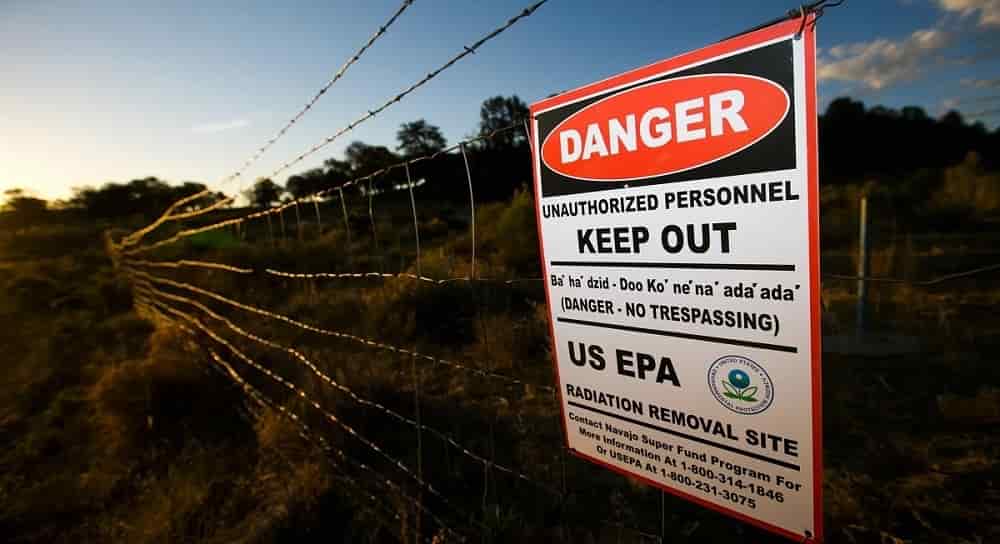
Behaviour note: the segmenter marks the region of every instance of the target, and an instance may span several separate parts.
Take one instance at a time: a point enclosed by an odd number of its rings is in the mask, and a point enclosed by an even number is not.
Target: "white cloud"
[[[920,29],[901,40],[895,41],[882,38],[873,41],[833,46],[820,61],[818,75],[821,80],[835,80],[860,82],[872,89],[879,90],[898,82],[914,80],[921,75],[929,63],[937,62],[940,58],[937,52],[946,47],[951,41],[951,35],[947,32],[937,29]]]
[[[967,117],[971,119],[980,120],[989,118],[1000,117],[1000,108],[993,108],[967,114]]]
[[[949,12],[956,13],[963,17],[972,16],[978,14],[978,25],[983,27],[1000,26],[1000,0],[937,0],[938,5],[941,9]]]
[[[963,86],[971,87],[977,89],[1000,89],[1000,78],[992,79],[974,79],[969,78],[960,80]]]
[[[237,119],[229,121],[203,124],[191,127],[191,130],[196,133],[216,133],[244,128],[250,125],[250,121],[246,119]]]

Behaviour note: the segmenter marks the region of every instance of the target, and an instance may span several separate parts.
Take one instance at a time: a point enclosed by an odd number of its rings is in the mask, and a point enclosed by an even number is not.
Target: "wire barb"
[[[419,358],[438,364],[460,369],[485,378],[496,379],[520,386],[531,386],[543,391],[552,391],[553,387],[528,382],[503,374],[483,370],[474,366],[438,357],[417,352],[371,339],[339,331],[332,330],[302,322],[293,318],[239,302],[213,292],[188,283],[171,280],[136,270],[131,271],[138,277],[156,283],[173,287],[202,295],[235,308],[283,322],[297,328],[318,334],[349,340],[358,343],[374,348],[408,355],[413,354]]]
[[[382,25],[369,39],[299,111],[273,136],[265,143],[233,173],[221,180],[220,184],[224,185],[238,178],[270,148],[288,132],[319,100],[347,71],[387,30],[415,0],[404,0],[387,22]],[[168,221],[183,219],[187,217],[171,216],[173,209],[212,193],[207,189],[194,195],[180,199],[169,207],[162,216],[151,224],[125,237],[120,247],[126,247],[136,244],[146,235]],[[225,198],[227,204],[233,202],[235,198]]]
[[[238,217],[225,220],[196,228],[183,230],[168,238],[146,245],[120,250],[121,255],[133,255],[150,251],[178,242],[186,238],[214,230],[264,217],[268,218],[272,215],[281,212],[286,208],[308,199],[322,199],[338,191],[343,199],[343,189],[353,186],[357,186],[375,176],[380,176],[409,164],[435,159],[439,157],[459,150],[464,146],[477,142],[490,140],[508,131],[513,130],[520,126],[523,121],[519,119],[506,126],[500,127],[488,133],[470,138],[446,148],[429,154],[395,163],[368,174],[354,178],[337,186],[326,188],[298,198],[293,199],[280,206],[254,212],[250,212]]]
[[[463,51],[453,57],[443,64],[378,107],[369,111],[332,135],[328,137],[291,160],[283,164],[267,177],[274,178],[286,170],[325,147],[360,124],[377,115],[392,105],[424,85],[441,73],[457,63],[465,57],[473,53],[484,44],[503,32],[521,20],[531,15],[549,0],[540,0],[525,9],[518,15],[510,19],[504,24],[481,38],[470,46],[463,46]]]

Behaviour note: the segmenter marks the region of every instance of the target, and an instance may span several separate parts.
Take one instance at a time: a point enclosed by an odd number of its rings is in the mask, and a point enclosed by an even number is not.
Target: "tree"
[[[480,114],[479,136],[485,136],[499,129],[504,128],[527,119],[529,114],[528,106],[515,94],[509,97],[497,96],[485,100],[481,105]],[[496,135],[482,142],[482,146],[486,149],[507,149],[526,144],[526,136],[523,130],[515,128]]]
[[[355,141],[346,148],[345,155],[354,175],[365,175],[393,164],[399,162],[399,157],[385,146],[372,146],[359,141]]]
[[[257,180],[252,187],[244,191],[244,195],[253,207],[266,208],[271,207],[274,203],[280,201],[281,196],[285,191],[280,185],[268,178],[262,178]]]
[[[4,194],[6,201],[4,205],[0,208],[0,212],[6,215],[11,224],[22,226],[36,223],[45,217],[48,208],[48,204],[46,200],[28,196],[23,189],[17,188],[5,190]]]
[[[397,139],[399,143],[396,150],[402,152],[404,157],[411,158],[430,154],[446,148],[446,140],[438,127],[427,123],[423,118],[415,121],[402,124],[397,133]]]
[[[324,161],[325,175],[331,186],[336,186],[350,180],[353,175],[350,162],[330,158]]]
[[[74,189],[74,194],[68,202],[69,207],[84,210],[90,217],[116,218],[139,214],[147,216],[158,216],[169,206],[178,199],[203,191],[206,186],[200,183],[186,182],[179,186],[173,186],[155,177],[147,177],[129,181],[128,183],[107,183],[99,188],[87,187]],[[187,208],[194,209],[202,204],[193,201]]]
[[[294,175],[289,178],[286,183],[286,190],[295,198],[302,198],[317,192],[329,186],[326,173],[323,168],[314,168],[303,173]]]

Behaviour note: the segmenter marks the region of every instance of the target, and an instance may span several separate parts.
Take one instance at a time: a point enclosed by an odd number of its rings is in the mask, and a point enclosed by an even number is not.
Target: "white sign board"
[[[813,25],[793,19],[532,104],[532,150],[541,251],[552,327],[553,348],[566,440],[574,454],[692,501],[797,540],[822,541],[822,483],[816,127],[815,40]]]

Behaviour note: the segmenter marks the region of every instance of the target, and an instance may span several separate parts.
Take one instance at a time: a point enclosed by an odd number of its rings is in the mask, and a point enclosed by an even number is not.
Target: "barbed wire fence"
[[[545,328],[530,316],[544,305],[543,278],[504,269],[484,246],[469,150],[513,131],[529,131],[523,118],[508,125],[429,154],[410,158],[264,210],[236,211],[226,209],[236,200],[229,196],[191,209],[208,191],[179,199],[150,224],[106,245],[114,264],[132,283],[136,308],[151,319],[177,327],[201,346],[213,367],[246,395],[248,404],[280,414],[305,438],[325,452],[337,479],[388,519],[386,526],[404,523],[401,508],[412,509],[414,541],[493,541],[529,516],[597,526],[632,541],[671,542],[668,530],[681,526],[676,538],[689,538],[699,525],[669,512],[664,495],[577,462],[565,450]],[[414,181],[414,169],[442,161],[454,161],[465,175],[460,188],[467,189],[468,213],[443,235],[427,235],[428,222],[442,214],[440,203],[418,199],[421,188],[445,181],[445,177]],[[404,98],[546,3],[542,0],[526,8],[399,93],[278,167],[268,177],[279,175]],[[288,122],[223,182],[238,179],[303,117],[411,4],[406,0],[376,32]],[[924,280],[828,274],[825,280],[896,283],[924,287],[1000,270],[1000,263]],[[534,329],[532,366],[517,365],[499,333],[520,334],[496,325],[499,314],[512,324]],[[397,235],[398,268],[388,272],[379,235]],[[288,255],[319,248],[328,253],[320,270],[304,270],[315,263]],[[199,240],[231,229],[229,249],[205,249]],[[447,331],[466,306],[476,307],[465,320],[475,324],[466,330]],[[284,212],[293,209],[294,235],[289,235]],[[455,346],[435,340],[442,334],[461,339]],[[300,212],[300,206],[312,206],[316,222]],[[580,474],[588,474],[585,489],[573,485]],[[147,240],[158,230],[172,231],[157,241]],[[379,303],[393,308],[373,318]],[[386,211],[376,212],[375,202],[385,200]],[[601,516],[586,507],[600,504]],[[446,251],[450,265],[438,265]],[[179,228],[191,220],[205,223]],[[395,225],[404,216],[407,227]]]

